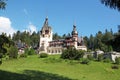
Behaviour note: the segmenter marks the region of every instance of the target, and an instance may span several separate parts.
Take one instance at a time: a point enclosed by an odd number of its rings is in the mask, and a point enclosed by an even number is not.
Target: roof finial
[[[48,25],[48,16],[46,16],[44,24],[45,25],[49,26]]]
[[[48,19],[48,10],[46,10],[46,19]]]
[[[74,19],[73,27],[76,31],[76,23]]]
[[[46,16],[46,19],[48,19],[48,16]]]

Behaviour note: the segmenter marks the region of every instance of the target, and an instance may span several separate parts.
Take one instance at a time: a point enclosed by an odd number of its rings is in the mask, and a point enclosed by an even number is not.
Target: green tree
[[[120,25],[118,25],[118,32],[120,35]]]
[[[6,0],[0,0],[0,9],[5,9],[6,5]]]
[[[18,32],[14,33],[12,39],[15,41],[19,41],[21,38],[21,32],[20,31],[16,31]]]
[[[8,55],[5,53],[7,53],[10,46],[15,44],[14,43],[11,39],[12,38],[7,37],[5,33],[2,33],[0,36],[0,59],[1,59],[0,63],[2,63],[2,60],[3,56]]]
[[[30,33],[26,31],[25,31],[21,33],[20,40],[24,43],[30,46],[31,39],[30,38]]]
[[[0,35],[0,53],[3,53],[3,55],[8,52],[7,51],[4,47],[4,44],[12,44],[12,40],[11,42],[10,40],[5,34],[1,34],[3,35]]]
[[[113,38],[113,33],[110,31],[108,31],[107,28],[103,36],[102,40],[104,43],[109,45],[108,41],[112,40]]]
[[[9,58],[15,58],[16,59],[18,55],[18,50],[16,46],[10,46],[9,51],[8,49]]]
[[[57,34],[59,33],[55,33],[54,35],[53,33],[53,40],[57,40],[61,38],[62,37]]]
[[[61,53],[61,58],[66,59],[74,60],[78,60],[83,57],[84,53],[85,52],[81,50],[77,50],[74,48],[70,47],[67,49],[63,50],[62,55]]]
[[[118,9],[116,10],[120,11],[120,0],[101,0],[102,4],[105,4],[103,5],[108,6],[113,9]]]
[[[89,39],[86,35],[84,38],[84,43],[87,47],[89,50],[88,46],[89,48]]]
[[[89,48],[92,50],[94,50],[94,38],[92,34],[90,35],[89,44]]]
[[[31,36],[30,34],[30,40],[31,40],[30,44],[33,48],[38,47],[39,39],[39,33],[33,32]]]
[[[102,43],[102,39],[103,35],[101,31],[98,31],[98,32],[95,37],[94,43],[95,45],[95,49],[100,49],[101,51]]]
[[[118,32],[114,34],[114,35],[113,39],[109,41],[109,43],[112,47],[114,51],[116,51],[120,52],[120,26],[118,24]]]
[[[67,37],[66,34],[63,34],[62,39],[65,39]]]

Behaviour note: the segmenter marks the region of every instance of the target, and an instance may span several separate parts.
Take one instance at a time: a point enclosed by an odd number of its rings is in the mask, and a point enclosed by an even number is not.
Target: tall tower
[[[78,33],[76,29],[76,25],[74,24],[73,26],[72,37],[74,40],[74,47],[77,49],[78,35]]]
[[[40,53],[42,51],[47,53],[47,48],[49,45],[49,41],[52,41],[53,35],[52,28],[49,26],[48,21],[48,16],[47,18],[46,16],[45,21],[41,30],[40,31],[40,36],[39,47]]]

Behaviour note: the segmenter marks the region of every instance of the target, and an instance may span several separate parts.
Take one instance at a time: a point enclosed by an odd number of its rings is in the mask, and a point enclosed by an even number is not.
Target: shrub
[[[35,50],[31,48],[32,49],[26,48],[25,50],[25,54],[32,55],[36,54],[35,53]]]
[[[2,59],[0,62],[0,66],[2,63]]]
[[[88,55],[87,56],[87,57],[89,60],[93,60],[95,58],[90,54]]]
[[[35,54],[35,50],[31,48],[28,53],[28,55],[34,55]]]
[[[18,50],[17,47],[14,46],[10,46],[9,51],[8,49],[9,58],[17,58],[18,54]]]
[[[98,61],[102,61],[103,59],[103,54],[98,54],[98,58],[97,59]]]
[[[106,58],[102,61],[107,63],[111,62],[110,58]]]
[[[3,53],[0,53],[0,58],[3,58]]]
[[[116,57],[115,60],[115,64],[118,64],[119,66],[120,62],[120,57]]]
[[[40,53],[40,58],[44,58],[48,57],[48,54],[46,53]]]
[[[113,69],[119,69],[119,66],[118,65],[114,65],[110,67]]]
[[[90,60],[86,58],[83,58],[81,63],[84,64],[89,64],[90,62]]]
[[[26,58],[27,56],[27,54],[23,53],[25,54],[20,54],[20,58]]]
[[[80,50],[75,50],[77,49],[71,47],[69,48],[65,50],[64,49],[61,55],[61,58],[66,59],[74,60],[78,60],[83,57],[84,53],[84,51]]]

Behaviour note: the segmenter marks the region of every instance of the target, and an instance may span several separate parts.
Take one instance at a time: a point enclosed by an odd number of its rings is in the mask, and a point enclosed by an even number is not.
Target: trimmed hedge
[[[86,58],[83,58],[81,64],[89,64],[90,62],[90,60]]]
[[[46,53],[40,53],[40,58],[44,58],[48,57],[48,54]]]
[[[25,54],[20,54],[20,58],[26,58],[27,56],[27,54],[23,53]]]
[[[113,69],[119,69],[119,66],[118,65],[114,65],[110,67]]]

